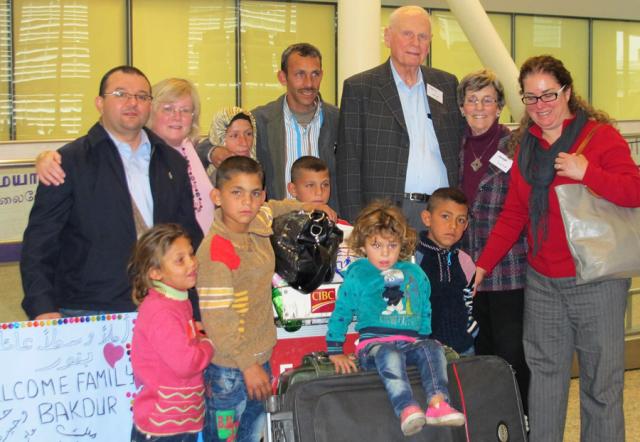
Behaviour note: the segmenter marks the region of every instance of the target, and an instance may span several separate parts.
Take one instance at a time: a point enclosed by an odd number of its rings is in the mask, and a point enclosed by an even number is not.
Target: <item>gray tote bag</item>
[[[555,187],[570,250],[576,266],[576,283],[580,284],[611,279],[626,278],[640,275],[640,208],[630,208],[622,207],[594,195],[583,184],[563,184]]]

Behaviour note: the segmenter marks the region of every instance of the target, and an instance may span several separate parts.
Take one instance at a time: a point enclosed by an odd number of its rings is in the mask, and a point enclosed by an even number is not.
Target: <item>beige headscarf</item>
[[[214,116],[210,127],[208,139],[213,146],[224,146],[224,141],[227,130],[233,119],[239,114],[243,114],[249,117],[254,134],[253,141],[250,151],[251,158],[256,159],[256,140],[257,130],[255,118],[250,112],[238,107],[234,106],[224,108]]]

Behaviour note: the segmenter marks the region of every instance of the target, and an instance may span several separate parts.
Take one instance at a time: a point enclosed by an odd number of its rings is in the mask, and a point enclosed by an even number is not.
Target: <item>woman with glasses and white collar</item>
[[[189,80],[178,78],[169,78],[159,82],[152,87],[152,94],[153,98],[150,116],[146,126],[150,128],[170,146],[177,150],[188,162],[188,173],[191,183],[194,199],[194,209],[196,218],[205,236],[213,222],[214,206],[209,194],[213,188],[205,170],[197,155],[194,145],[197,141],[199,133],[200,100],[195,86]],[[36,162],[36,171],[41,182],[47,185],[53,184],[58,185],[64,181],[64,173],[60,165],[60,155],[55,151],[45,151],[38,155]]]
[[[477,260],[502,209],[509,186],[509,168],[504,166],[505,162],[513,158],[514,150],[508,143],[511,136],[510,130],[498,121],[505,103],[504,88],[494,73],[486,69],[471,73],[463,78],[457,88],[457,102],[467,123],[460,154],[460,188],[467,197],[471,222],[462,240],[461,249],[469,253],[473,260]],[[506,360],[515,370],[521,396],[526,413],[529,373],[525,360],[522,342],[524,287],[526,264],[526,247],[525,238],[522,234],[478,289],[473,304],[473,315],[479,326],[479,331],[475,343],[475,353],[482,355],[497,355]]]
[[[572,356],[576,351],[580,368],[581,441],[623,442],[625,433],[623,407],[624,345],[624,317],[630,280],[622,279],[576,285],[576,270],[568,245],[554,186],[567,183],[582,183],[598,195],[620,206],[640,207],[640,171],[632,159],[629,146],[604,112],[597,111],[575,93],[572,77],[561,61],[549,55],[529,58],[521,67],[519,81],[526,114],[515,137],[518,146],[511,171],[511,182],[503,210],[477,263],[476,286],[480,283],[512,246],[526,226],[528,244],[523,337],[526,360],[531,371],[529,402],[530,442],[563,441]],[[574,154],[580,144],[591,133],[592,137],[581,155]]]

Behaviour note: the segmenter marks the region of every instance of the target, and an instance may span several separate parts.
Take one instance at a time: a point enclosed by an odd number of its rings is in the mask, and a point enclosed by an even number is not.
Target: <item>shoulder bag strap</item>
[[[597,124],[593,126],[586,136],[582,141],[578,147],[575,153],[575,155],[580,155],[586,146],[589,142],[596,131],[596,130],[602,126],[602,124],[598,123]],[[593,191],[587,187],[587,189],[594,197],[599,198],[601,197],[598,195]]]
[[[602,125],[598,123],[598,124],[594,125],[591,129],[587,134],[578,147],[575,153],[575,155],[580,155],[589,142],[596,131],[596,130],[602,126]]]

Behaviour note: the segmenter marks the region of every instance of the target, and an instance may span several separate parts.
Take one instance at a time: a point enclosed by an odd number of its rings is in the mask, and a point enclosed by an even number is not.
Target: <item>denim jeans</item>
[[[148,435],[138,430],[134,425],[132,429],[131,436],[131,442],[196,442],[198,437],[198,433],[186,433],[168,436],[156,436]]]
[[[205,399],[206,409],[206,417],[203,438],[205,442],[229,441],[248,442],[259,442],[266,424],[266,415],[263,401],[249,399],[242,372],[238,369],[210,364],[204,372],[204,381],[207,391]],[[269,364],[265,363],[263,367],[269,376],[271,375]]]
[[[414,399],[406,368],[411,365],[416,365],[420,373],[421,382],[426,395],[427,405],[435,395],[442,394],[445,400],[449,401],[447,382],[446,360],[442,346],[435,340],[427,339],[414,342],[396,341],[367,344],[358,356],[360,365],[363,370],[377,370],[382,380],[396,415],[400,416],[403,409],[410,405],[419,405]]]

